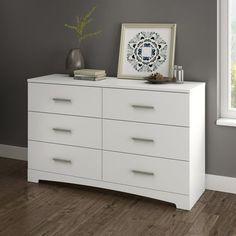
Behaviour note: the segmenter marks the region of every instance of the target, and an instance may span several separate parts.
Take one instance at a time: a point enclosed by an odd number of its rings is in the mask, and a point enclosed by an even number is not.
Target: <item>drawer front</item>
[[[189,129],[184,127],[167,126],[161,125],[138,123],[121,121],[103,120],[103,140],[104,150],[117,151],[151,156],[173,158],[171,159],[188,160],[189,158]]]
[[[101,88],[84,87],[74,86],[69,86],[37,84],[29,83],[28,88],[28,111],[34,111],[54,113],[74,115],[85,116],[97,117],[101,117],[102,107],[102,92]]]
[[[104,89],[103,92],[104,103],[103,110],[104,118],[113,119],[135,121],[151,123],[165,124],[174,125],[185,126],[189,126],[189,95],[180,93],[157,92],[143,91],[128,90],[114,89]]]
[[[63,144],[94,148],[101,149],[101,119],[93,118],[89,118],[70,116],[51,114],[47,114],[32,112],[28,112],[28,124],[29,122],[28,139],[32,140],[56,143]]]
[[[188,183],[189,175],[188,162],[171,160],[141,156],[103,151],[103,177],[104,181],[139,187],[147,188],[164,191],[177,193],[182,194],[189,194],[189,187]]]
[[[101,151],[97,150],[82,148],[59,145],[55,144],[51,144],[29,141],[28,144],[28,167],[31,169],[56,173],[61,174],[74,176],[95,179],[101,179]]]

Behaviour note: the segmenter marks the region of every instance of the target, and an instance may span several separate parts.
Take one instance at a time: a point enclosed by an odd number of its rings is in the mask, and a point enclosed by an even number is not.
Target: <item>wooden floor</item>
[[[45,182],[39,184],[27,183],[26,178],[27,163],[25,162],[0,158],[0,236],[47,235],[65,236],[73,235],[77,236],[96,235],[100,235],[105,236],[109,235],[126,236],[141,235],[145,236],[154,235],[152,236],[197,235],[201,236],[208,235],[218,235],[223,236],[236,235],[236,195],[210,191],[206,191],[200,200],[193,209],[189,212],[176,209],[174,205],[141,197],[93,188],[64,184],[60,184]]]

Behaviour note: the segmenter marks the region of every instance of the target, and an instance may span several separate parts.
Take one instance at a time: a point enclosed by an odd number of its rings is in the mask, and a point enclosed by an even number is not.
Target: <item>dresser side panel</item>
[[[190,96],[190,131],[189,129],[190,135],[190,164],[189,162],[190,168],[190,204],[192,207],[195,203],[205,191],[205,85],[203,85],[198,87],[191,91]]]

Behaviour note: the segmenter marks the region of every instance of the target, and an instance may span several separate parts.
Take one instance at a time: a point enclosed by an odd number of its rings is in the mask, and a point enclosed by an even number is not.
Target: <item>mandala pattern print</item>
[[[137,72],[152,72],[157,71],[160,66],[161,65],[166,62],[167,58],[167,46],[168,48],[166,41],[162,39],[158,33],[154,32],[139,32],[133,39],[129,41],[128,45],[127,56],[127,60]]]

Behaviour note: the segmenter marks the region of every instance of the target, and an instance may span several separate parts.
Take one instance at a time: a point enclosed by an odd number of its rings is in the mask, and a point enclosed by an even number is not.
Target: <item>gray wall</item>
[[[95,39],[91,39],[83,45],[83,52],[86,59],[87,67],[105,68],[110,76],[116,76],[120,33],[120,26],[122,22],[129,22],[178,23],[177,36],[176,63],[184,66],[187,80],[207,82],[207,117],[206,121],[207,127],[207,173],[221,175],[232,176],[236,177],[236,160],[235,156],[236,146],[236,128],[217,127],[215,123],[217,110],[216,47],[216,0],[118,0],[85,0],[39,0],[0,0],[0,24],[1,30],[0,45],[1,59],[0,63],[1,83],[1,98],[0,143],[21,146],[27,146],[27,78],[53,73],[64,72],[64,62],[68,49],[77,45],[72,33],[64,29],[63,24],[73,22],[75,14],[87,12],[94,4],[98,7],[94,16],[95,20],[89,29],[100,29],[104,32]]]

